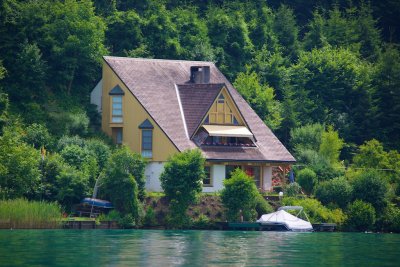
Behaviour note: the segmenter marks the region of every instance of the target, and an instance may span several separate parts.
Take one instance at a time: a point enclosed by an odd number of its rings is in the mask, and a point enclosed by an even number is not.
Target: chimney
[[[192,66],[190,69],[190,82],[198,84],[210,83],[210,67],[208,66]]]

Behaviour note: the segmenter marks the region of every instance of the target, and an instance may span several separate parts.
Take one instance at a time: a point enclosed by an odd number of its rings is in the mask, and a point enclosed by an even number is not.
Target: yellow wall
[[[112,137],[112,127],[123,127],[123,143],[131,148],[131,150],[137,153],[141,153],[141,131],[138,127],[144,120],[148,119],[154,126],[153,133],[153,157],[150,161],[166,161],[169,156],[177,152],[177,149],[165,134],[149,115],[147,111],[143,108],[132,94],[121,81],[108,65],[104,61],[103,68],[103,75],[102,110],[102,130],[108,135]],[[110,123],[111,119],[111,99],[109,92],[118,84],[125,93],[122,100],[123,116],[123,123]]]
[[[214,103],[211,107],[207,115],[209,116],[209,123],[212,124],[226,124],[232,125],[233,123],[234,122],[229,120],[227,115],[230,114],[234,115],[239,124],[240,125],[244,125],[244,122],[240,114],[230,96],[225,87],[224,87],[221,92],[222,93],[225,99],[225,103],[227,104],[222,104],[218,103],[218,100],[219,94]],[[229,122],[227,123],[227,121],[231,121]]]

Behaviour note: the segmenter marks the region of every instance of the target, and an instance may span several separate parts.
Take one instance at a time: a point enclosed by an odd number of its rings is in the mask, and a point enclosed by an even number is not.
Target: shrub
[[[204,166],[205,160],[202,156],[201,151],[197,149],[195,150],[189,150],[176,154],[170,158],[164,167],[164,170],[160,177],[162,187],[166,195],[170,200],[169,207],[170,211],[167,217],[167,221],[170,227],[177,228],[185,227],[190,221],[186,213],[190,204],[193,203],[202,189],[202,182],[205,177]]]
[[[246,175],[246,173],[239,169],[237,169],[232,172],[230,179],[225,179],[224,184],[225,188],[221,192],[221,198],[222,202],[226,209],[227,215],[227,219],[230,221],[238,221],[240,217],[240,211],[241,209],[244,220],[248,221],[255,220],[257,215],[255,208],[256,208],[257,200],[259,193],[254,183],[253,179]]]
[[[75,145],[80,147],[84,147],[85,141],[81,137],[77,136],[71,136],[65,135],[61,137],[57,143],[57,149],[58,151],[62,151],[65,147],[72,145]]]
[[[79,203],[83,198],[89,194],[89,181],[88,177],[81,172],[70,166],[65,165],[57,176],[56,179],[57,192],[58,192],[56,197],[59,202],[65,207],[67,211],[71,210],[73,205]]]
[[[343,177],[339,177],[331,180],[320,183],[317,187],[315,191],[315,195],[317,199],[321,201],[325,205],[331,203],[335,204],[341,208],[344,209],[352,198],[353,189],[349,182]]]
[[[367,203],[361,200],[357,200],[352,203],[348,205],[347,211],[348,219],[346,225],[349,230],[356,230],[361,231],[372,230],[374,223],[375,225],[376,216],[374,207],[369,203]]]
[[[315,186],[317,182],[317,178],[315,172],[312,170],[308,168],[304,168],[306,169],[300,170],[297,174],[297,181],[298,183],[305,192],[309,195],[313,192],[314,186]]]
[[[200,214],[198,218],[194,220],[193,220],[192,224],[192,228],[197,229],[208,229],[212,226],[212,222],[210,220],[206,215],[202,214]]]
[[[388,205],[385,209],[382,218],[382,226],[383,230],[391,232],[395,232],[400,233],[400,208],[399,208],[392,204],[393,205]]]
[[[256,207],[255,207],[258,217],[262,216],[264,214],[270,213],[274,211],[270,204],[269,204],[261,194],[259,194],[256,199]]]
[[[339,226],[343,224],[346,220],[346,216],[341,209],[329,209],[321,204],[318,200],[309,198],[303,199],[299,199],[292,197],[284,197],[282,203],[283,205],[294,206],[303,206],[304,210],[309,217],[311,223],[335,223]]]
[[[126,165],[126,163],[124,155],[129,152],[126,147],[123,147],[115,151],[111,157],[108,165],[107,166],[103,180],[103,184],[101,188],[101,192],[104,198],[110,200],[113,204],[117,211],[124,215],[132,214],[138,223],[139,220],[138,215],[138,189],[136,181],[130,171],[130,165]]]
[[[118,224],[121,228],[126,229],[130,229],[135,227],[136,226],[135,221],[135,219],[133,215],[131,214],[126,214],[117,221]]]
[[[367,172],[363,172],[359,175],[352,181],[353,185],[353,191],[354,199],[358,199],[372,204],[375,209],[379,212],[381,212],[388,202],[386,198],[388,190],[388,185],[380,175],[377,171],[369,171]]]
[[[104,168],[111,154],[111,151],[109,146],[105,144],[102,140],[98,139],[90,139],[85,142],[85,146],[91,155],[95,157],[100,169],[100,170]]]
[[[290,197],[295,196],[299,194],[300,194],[301,190],[301,188],[299,184],[295,182],[291,183],[285,187],[285,191],[284,191],[286,195]]]
[[[142,223],[146,226],[153,226],[157,225],[157,222],[154,210],[152,207],[149,207],[146,211],[144,218],[144,223]]]
[[[25,130],[25,135],[23,139],[26,143],[33,145],[36,149],[43,147],[43,146],[48,147],[52,142],[51,137],[47,129],[44,125],[33,123],[33,124],[28,126]]]

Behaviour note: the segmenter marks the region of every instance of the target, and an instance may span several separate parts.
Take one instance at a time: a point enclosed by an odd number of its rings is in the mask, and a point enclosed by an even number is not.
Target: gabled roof
[[[176,85],[181,85],[189,83],[191,66],[210,66],[210,84],[225,84],[228,91],[232,97],[250,130],[255,135],[256,141],[257,149],[253,149],[261,161],[274,162],[295,162],[294,158],[234,88],[231,84],[212,62],[173,60],[147,59],[112,57],[104,57],[105,61],[116,74],[164,132],[176,147],[181,151],[188,149],[197,148],[196,144],[188,138],[184,122],[179,103],[178,95],[181,90],[176,90]],[[207,159],[217,160],[226,158],[224,155],[230,154],[230,157],[241,157],[246,158],[245,153],[238,152],[232,155],[229,151],[215,151],[216,149],[203,149],[203,153]]]
[[[183,111],[187,129],[189,137],[193,135],[195,131],[208,111],[221,90],[224,86],[224,84],[197,84],[190,83],[184,84],[177,85],[179,91],[179,95],[182,106]]]

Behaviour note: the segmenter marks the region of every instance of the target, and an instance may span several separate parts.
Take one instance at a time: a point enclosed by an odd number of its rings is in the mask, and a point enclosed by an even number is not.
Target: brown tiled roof
[[[139,101],[168,137],[180,151],[197,147],[193,141],[189,139],[187,132],[186,133],[178,100],[176,85],[189,83],[190,71],[190,66],[210,66],[210,83],[215,84],[225,84],[234,101],[235,101],[243,117],[257,141],[256,143],[258,147],[256,150],[262,161],[279,162],[292,162],[296,160],[293,157],[251,108],[226,78],[216,67],[213,63],[209,62],[174,60],[144,59],[115,57],[104,57],[104,59],[111,68]],[[211,151],[207,151],[202,149],[207,159],[218,159],[223,156],[225,152]],[[231,156],[241,157],[241,152]]]
[[[224,84],[199,84],[187,83],[189,84],[178,85],[179,94],[181,102],[187,129],[190,138],[194,133],[201,121],[204,117],[219,93],[224,86]]]

